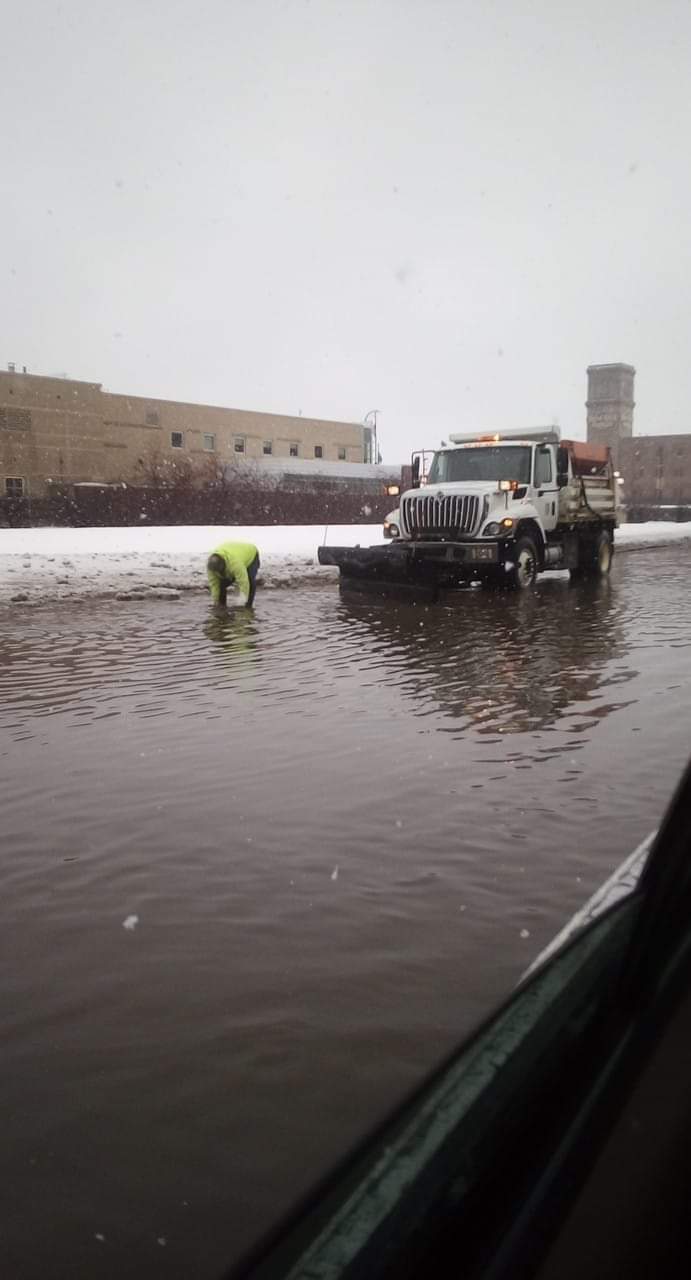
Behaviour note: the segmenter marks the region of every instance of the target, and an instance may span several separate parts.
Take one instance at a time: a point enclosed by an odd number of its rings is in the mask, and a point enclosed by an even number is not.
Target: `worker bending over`
[[[217,547],[209,557],[207,563],[207,571],[210,591],[213,603],[225,606],[228,586],[235,583],[248,609],[252,607],[256,589],[256,578],[260,563],[258,548],[253,544],[237,542],[227,542]]]

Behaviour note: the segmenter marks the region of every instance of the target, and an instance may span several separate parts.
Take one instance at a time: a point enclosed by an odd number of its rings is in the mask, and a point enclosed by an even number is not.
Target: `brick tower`
[[[611,445],[616,464],[619,442],[633,435],[634,387],[635,370],[633,366],[621,363],[588,366],[588,388],[586,405],[587,411],[587,440]]]

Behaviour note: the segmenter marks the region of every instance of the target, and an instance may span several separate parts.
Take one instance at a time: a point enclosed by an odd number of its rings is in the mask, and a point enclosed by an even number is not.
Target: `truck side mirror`
[[[412,461],[412,488],[415,489],[420,487],[420,456],[415,456]]]
[[[566,487],[568,483],[568,471],[559,471],[557,474],[557,486],[560,488]]]

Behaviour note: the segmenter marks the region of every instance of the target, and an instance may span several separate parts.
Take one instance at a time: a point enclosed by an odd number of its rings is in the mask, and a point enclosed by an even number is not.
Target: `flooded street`
[[[5,1194],[0,1264],[2,1277],[215,1277],[331,1163],[503,997],[547,940],[658,821],[691,750],[688,704],[691,685],[691,550],[686,546],[620,555],[609,582],[574,585],[556,574],[523,596],[470,591],[434,609],[341,598],[334,586],[260,593],[255,613],[213,618],[201,594],[169,602],[100,602],[3,612],[0,644],[3,960],[0,1012],[4,1068],[0,1172]]]

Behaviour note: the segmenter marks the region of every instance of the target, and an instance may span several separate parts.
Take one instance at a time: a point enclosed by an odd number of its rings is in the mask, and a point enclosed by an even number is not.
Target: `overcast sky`
[[[109,390],[354,421],[379,408],[380,445],[389,462],[456,430],[558,422],[568,433],[584,434],[587,364],[622,360],[636,365],[637,432],[691,430],[690,115],[691,5],[673,0],[586,0],[564,5],[551,0],[234,0],[23,0],[4,21],[0,76],[3,137],[0,212],[0,361],[104,383]]]

